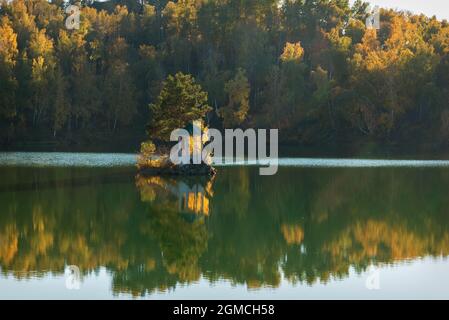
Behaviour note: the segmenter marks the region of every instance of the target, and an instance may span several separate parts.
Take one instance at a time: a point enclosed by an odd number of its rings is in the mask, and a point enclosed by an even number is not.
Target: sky
[[[435,15],[439,19],[449,19],[449,0],[365,0],[373,5],[378,5],[383,7],[410,11],[414,13],[423,13],[429,16]],[[355,0],[350,0],[351,4],[355,2]]]

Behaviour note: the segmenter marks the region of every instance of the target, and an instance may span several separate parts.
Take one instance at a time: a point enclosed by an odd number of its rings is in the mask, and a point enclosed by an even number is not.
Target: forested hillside
[[[232,127],[279,128],[281,142],[297,146],[317,146],[345,144],[412,145],[445,146],[449,141],[449,23],[433,18],[381,9],[381,30],[367,29],[365,25],[367,4],[358,0],[352,8],[346,0],[182,0],[176,1],[154,0],[117,0],[105,2],[81,1],[80,29],[69,30],[66,26],[65,2],[61,0],[2,0],[0,7],[0,145],[2,149],[42,143],[58,146],[96,146],[129,143],[129,151],[136,150],[145,133],[145,125],[151,119],[150,104],[154,103],[167,76],[180,72],[191,75],[208,95],[208,104],[214,109],[208,115],[209,124],[215,128]]]

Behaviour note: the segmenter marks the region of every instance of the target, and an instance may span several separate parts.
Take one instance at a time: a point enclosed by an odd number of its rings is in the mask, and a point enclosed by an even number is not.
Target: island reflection
[[[265,287],[279,288],[283,276],[290,282],[310,285],[327,282],[332,278],[346,278],[351,267],[360,272],[373,264],[392,264],[426,256],[437,257],[449,255],[449,240],[448,197],[449,169],[316,169],[282,168],[274,177],[260,177],[256,168],[237,168],[222,168],[214,180],[191,178],[135,177],[124,169],[88,169],[2,168],[0,187],[0,265],[2,274],[17,278],[44,277],[50,273],[63,274],[66,265],[77,265],[85,276],[104,267],[112,274],[112,289],[114,293],[129,293],[136,296],[174,289],[179,285],[197,282],[202,277],[213,283],[225,279],[234,284],[242,284],[253,290]]]

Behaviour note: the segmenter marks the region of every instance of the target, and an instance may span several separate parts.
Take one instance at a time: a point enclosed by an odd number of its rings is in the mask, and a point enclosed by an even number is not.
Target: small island
[[[217,170],[211,166],[210,155],[207,162],[203,160],[198,164],[188,163],[176,164],[171,161],[170,156],[170,150],[174,143],[170,141],[170,136],[173,131],[177,129],[185,129],[192,135],[189,142],[190,156],[194,153],[194,148],[201,148],[208,141],[203,139],[198,143],[193,143],[193,133],[194,129],[201,133],[201,137],[207,137],[207,126],[204,124],[206,116],[212,109],[207,103],[208,99],[207,93],[203,91],[200,85],[196,83],[193,77],[180,72],[173,76],[169,75],[162,85],[161,91],[155,102],[149,106],[150,108],[151,119],[147,126],[148,140],[141,143],[140,153],[137,160],[137,166],[140,174],[145,176],[160,175],[205,176],[214,176]]]

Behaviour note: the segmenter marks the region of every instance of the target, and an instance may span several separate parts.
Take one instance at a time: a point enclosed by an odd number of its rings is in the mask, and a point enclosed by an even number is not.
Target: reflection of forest
[[[279,285],[282,272],[289,281],[312,283],[319,281],[325,282],[331,277],[345,277],[350,267],[361,270],[373,263],[388,263],[425,256],[449,256],[449,230],[447,186],[449,181],[449,169],[305,169],[281,168],[275,177],[260,177],[256,169],[238,168],[222,168],[214,181],[150,178],[134,178],[129,172],[110,169],[10,169],[0,169],[0,265],[3,273],[11,273],[16,277],[44,276],[48,272],[62,273],[66,264],[78,265],[84,273],[91,272],[104,265],[113,275],[113,291],[140,294],[173,288],[178,284],[196,281],[202,276],[212,282],[224,279],[253,288]]]
[[[160,177],[158,176],[146,177],[138,175],[136,178],[136,184],[141,193],[141,201],[157,203],[165,202],[164,200],[170,199],[178,202],[178,211],[182,213],[187,213],[208,216],[210,210],[209,205],[210,199],[213,195],[212,187],[214,178],[196,178],[172,179]]]

